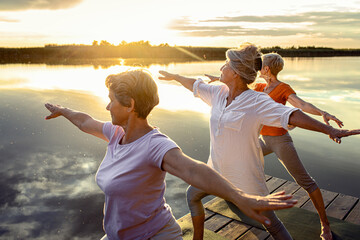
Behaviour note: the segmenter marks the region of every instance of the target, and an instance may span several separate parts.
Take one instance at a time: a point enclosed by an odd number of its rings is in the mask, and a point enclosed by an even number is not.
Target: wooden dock
[[[295,208],[277,211],[277,214],[287,228],[294,239],[302,239],[306,240],[319,239],[320,231],[320,222],[316,211],[306,191],[299,187],[296,183],[267,175],[267,186],[270,193],[285,190],[287,194],[291,193],[298,202]],[[245,218],[241,219],[233,214],[228,208],[226,203],[221,199],[215,198],[204,205],[206,214],[205,219],[205,234],[204,239],[240,239],[242,240],[259,239],[263,240],[268,239],[273,239],[259,224],[246,220]],[[335,240],[360,239],[360,203],[358,198],[321,189],[324,200],[326,211],[332,228],[333,234]],[[177,220],[182,227],[184,239],[192,239],[192,227],[190,213]],[[355,182],[354,187],[359,186]]]

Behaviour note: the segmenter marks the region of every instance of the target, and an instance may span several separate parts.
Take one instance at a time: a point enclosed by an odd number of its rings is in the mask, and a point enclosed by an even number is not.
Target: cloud
[[[84,0],[4,0],[0,1],[0,7],[1,11],[15,11],[19,10],[38,9],[51,9],[49,10],[65,9],[73,7],[77,5],[83,1]]]
[[[169,27],[174,30],[181,32],[185,36],[207,37],[224,36],[222,37],[231,36],[283,36],[300,35],[316,36],[326,38],[335,38],[333,39],[345,38],[360,39],[360,12],[307,12],[295,15],[250,16],[241,16],[223,17],[194,21],[187,17],[173,21]]]

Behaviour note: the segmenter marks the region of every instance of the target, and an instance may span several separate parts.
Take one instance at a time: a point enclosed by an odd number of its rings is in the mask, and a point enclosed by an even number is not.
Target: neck
[[[148,123],[147,119],[138,118],[135,114],[132,114],[129,118],[126,124],[122,126],[125,132],[125,134],[121,141],[121,144],[127,144],[132,142],[138,139],[146,134],[152,130],[153,130],[153,127]]]
[[[238,96],[243,92],[249,89],[249,88],[246,83],[245,83],[240,79],[233,79],[235,80],[231,82],[226,84],[228,86],[229,90],[229,94],[227,100],[227,105],[228,105]]]
[[[270,75],[270,77],[266,79],[265,79],[267,83],[268,87],[276,86],[276,85],[280,83],[280,82],[277,78],[276,76],[272,75]]]

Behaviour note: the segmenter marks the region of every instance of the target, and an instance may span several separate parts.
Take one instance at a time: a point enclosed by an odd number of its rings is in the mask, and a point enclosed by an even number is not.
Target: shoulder
[[[294,91],[290,85],[286,83],[282,82],[281,81],[280,86],[283,90],[290,90]]]
[[[260,92],[253,90],[249,89],[251,90],[249,90],[245,92],[249,95],[248,96],[257,98],[262,97],[269,98],[268,94],[264,93],[265,92]]]
[[[151,133],[149,137],[149,139],[151,146],[155,147],[161,145],[163,146],[172,145],[177,147],[177,144],[170,138],[166,135],[160,132],[158,128],[157,130],[156,127]]]
[[[269,102],[271,103],[275,101],[267,94],[263,92],[259,92],[253,91],[252,97],[254,98],[254,102],[257,104],[263,103],[265,102]]]
[[[263,92],[260,92],[253,90],[250,89],[250,90],[245,91],[243,97],[244,100],[243,101],[251,105],[256,105],[260,102],[267,101],[270,100],[268,99],[273,100],[268,96],[269,95]]]
[[[213,95],[217,95],[222,92],[225,91],[226,91],[227,86],[225,85],[217,85],[209,84],[205,83],[202,79],[199,78],[194,84],[193,87],[193,91],[195,96],[201,95],[205,93],[210,93]]]
[[[103,134],[107,137],[110,142],[111,140],[111,139],[115,138],[124,134],[124,130],[121,126],[115,125],[114,125],[110,122],[105,122],[103,125]]]
[[[171,150],[172,149],[176,148],[180,149],[176,143],[167,136],[166,135],[161,133],[158,129],[154,129],[149,137],[148,145],[147,146],[148,154],[147,158],[150,163],[155,166],[161,169],[162,169],[162,164],[165,154]]]

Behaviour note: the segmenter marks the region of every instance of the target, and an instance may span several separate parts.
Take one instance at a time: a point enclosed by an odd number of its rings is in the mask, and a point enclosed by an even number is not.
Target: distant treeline
[[[98,59],[135,58],[167,59],[190,60],[218,60],[225,59],[225,53],[228,48],[200,47],[172,47],[167,44],[152,45],[147,41],[143,41],[127,43],[123,41],[120,45],[113,45],[104,40],[99,43],[95,40],[92,45],[57,45],[51,44],[44,47],[28,48],[0,48],[0,63],[25,63],[74,64],[84,62],[92,63]],[[282,48],[277,46],[269,48],[262,48],[262,53],[276,52],[285,57],[313,57],[336,56],[360,56],[360,49],[337,49],[311,46],[303,47]]]

